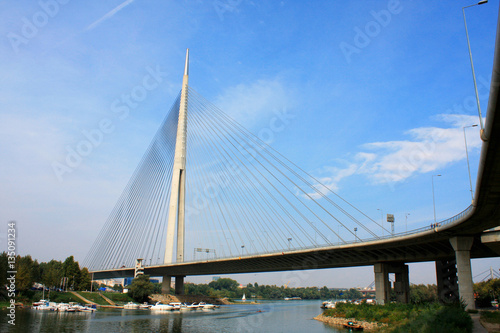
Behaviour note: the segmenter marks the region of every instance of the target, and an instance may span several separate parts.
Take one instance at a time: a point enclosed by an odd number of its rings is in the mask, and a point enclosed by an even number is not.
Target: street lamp
[[[405,224],[406,234],[407,232],[407,218],[410,214],[411,213],[406,213],[405,216]]]
[[[287,241],[288,239],[288,250],[290,250],[290,244],[292,240],[292,238],[288,238]]]
[[[438,177],[442,175],[440,174],[436,175],[432,175],[431,179],[432,181],[432,187],[433,201],[434,217],[434,221],[436,225],[436,216],[435,203],[434,186],[433,179],[434,177]]]
[[[357,227],[354,228],[355,236],[355,242],[357,242]]]
[[[377,210],[379,210],[381,214],[381,220],[382,232],[382,236],[384,236],[384,232],[383,221],[383,211],[381,209],[377,208]]]
[[[241,254],[243,257],[243,251],[245,247],[245,245],[242,245],[241,247],[242,251]]]
[[[478,109],[479,118],[480,126],[480,136],[483,141],[487,141],[487,138],[485,137],[484,130],[483,122],[482,118],[479,98],[474,68],[469,38],[466,20],[465,13],[465,8],[484,4],[488,2],[488,0],[482,0],[477,3],[472,5],[466,6],[462,8],[465,28],[467,41],[470,60],[471,66],[474,85],[477,105]]]
[[[468,169],[468,173],[470,185],[471,199],[473,204],[474,199],[473,198],[473,193],[471,177],[469,160],[468,153],[467,142],[466,137],[466,133],[465,129],[467,128],[476,127],[479,125],[476,124],[472,125],[463,127],[464,137],[465,146],[467,162]]]

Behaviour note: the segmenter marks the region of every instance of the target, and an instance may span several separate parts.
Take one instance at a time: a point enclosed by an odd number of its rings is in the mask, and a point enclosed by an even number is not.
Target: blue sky
[[[0,220],[6,223],[0,234],[4,243],[9,219],[18,221],[18,251],[44,261],[73,255],[81,262],[180,90],[186,48],[190,48],[190,86],[258,135],[269,126],[277,112],[289,116],[285,129],[273,133],[272,146],[376,220],[389,212],[396,216],[396,231],[403,231],[407,212],[408,230],[428,225],[433,219],[431,175],[443,174],[434,180],[437,219],[444,219],[459,213],[471,203],[462,128],[478,121],[461,7],[471,4],[467,1],[355,1],[331,2],[219,0],[213,1],[95,1],[43,0],[0,3],[0,159]],[[482,108],[486,111],[499,1],[490,0],[487,4],[465,9]],[[297,285],[364,286],[373,281],[372,268],[325,270],[318,273],[281,273],[235,276],[241,282],[286,283],[293,274]],[[479,128],[468,128],[467,136],[472,178],[474,188],[480,148]],[[433,264],[426,263],[410,267],[412,283],[434,283]],[[497,259],[473,261],[473,275],[500,264]],[[68,160],[71,150],[88,149],[82,159]],[[98,129],[102,133],[92,146],[81,146]],[[127,112],[117,112],[117,107],[127,105]],[[135,93],[136,100],[126,100]],[[203,282],[207,277],[193,278]]]

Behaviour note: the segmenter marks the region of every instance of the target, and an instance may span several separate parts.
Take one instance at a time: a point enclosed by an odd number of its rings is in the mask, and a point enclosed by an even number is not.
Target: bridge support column
[[[374,265],[375,280],[376,300],[377,304],[381,304],[382,305],[386,303],[390,298],[390,286],[388,274],[388,264],[382,263],[378,263]]]
[[[184,277],[186,276],[176,276],[175,279],[175,294],[178,295],[183,295],[184,293]]]
[[[387,263],[379,263],[374,265],[375,280],[376,298],[377,304],[384,304],[390,301],[390,297],[392,288],[389,279],[389,273],[395,273],[396,279],[394,283],[394,290],[396,294],[396,302],[407,303],[409,302],[409,273],[408,266],[403,263],[395,263],[391,264]]]
[[[449,240],[455,251],[455,256],[457,268],[458,288],[460,297],[467,305],[465,310],[475,309],[475,306],[473,290],[473,284],[470,259],[470,252],[473,242],[473,237],[454,237]]]
[[[442,260],[435,263],[436,267],[437,289],[439,301],[443,303],[450,303],[455,302],[459,300],[458,287],[457,278],[456,259],[450,259],[448,260]]]
[[[171,283],[171,276],[163,276],[162,287],[162,294],[168,294],[170,293]]]
[[[409,290],[410,292],[409,283],[409,272],[408,265],[402,264],[395,267],[395,277],[394,288],[396,295],[396,300],[397,302],[406,304],[409,303]]]

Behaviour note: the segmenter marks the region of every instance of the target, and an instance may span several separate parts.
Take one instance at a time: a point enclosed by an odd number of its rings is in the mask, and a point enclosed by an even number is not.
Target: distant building
[[[121,279],[117,280],[113,279],[106,279],[104,280],[98,280],[97,282],[105,285],[112,288],[113,287],[117,284],[119,285],[123,283],[122,282]]]
[[[214,281],[218,281],[216,280],[220,279],[220,276],[213,276],[212,280]]]

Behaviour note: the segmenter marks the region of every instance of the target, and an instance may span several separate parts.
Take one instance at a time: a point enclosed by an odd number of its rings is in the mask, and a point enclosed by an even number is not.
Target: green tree
[[[54,288],[60,285],[63,274],[63,266],[61,262],[54,260],[49,261],[51,262],[40,264],[40,268],[42,272],[42,281],[44,285],[48,288]]]
[[[121,292],[123,291],[123,286],[120,284],[116,284],[111,288],[114,290]]]
[[[480,307],[491,307],[491,301],[500,298],[500,279],[489,279],[491,280],[481,282],[474,284],[474,291],[477,297],[477,305]]]
[[[154,285],[149,279],[149,275],[140,275],[133,279],[129,289],[128,293],[132,298],[138,302],[143,302],[147,301],[149,296],[153,293],[154,289]]]
[[[36,259],[35,260],[32,265],[31,272],[32,278],[34,282],[40,282],[42,281],[40,269],[40,265]]]
[[[419,285],[410,285],[410,302],[414,304],[431,303],[438,301],[437,292],[437,285],[425,285],[421,284]]]
[[[3,286],[7,284],[7,271],[9,271],[8,266],[8,256],[7,252],[2,252],[0,255],[0,285]]]
[[[92,289],[91,288],[91,276],[87,268],[85,267],[81,270],[80,274],[80,278],[79,283],[77,287],[77,290],[81,290],[83,291]]]
[[[211,281],[209,284],[210,287],[216,290],[222,290],[224,289],[230,291],[236,291],[239,285],[240,284],[236,281],[229,278],[221,278],[216,281]]]
[[[16,259],[16,268],[17,272],[16,277],[16,289],[20,291],[26,291],[30,289],[34,282],[32,276],[32,269],[33,261],[30,255],[23,257],[18,255]]]
[[[79,283],[80,285],[80,280],[81,274],[78,262],[75,262],[73,256],[69,256],[64,262],[62,265],[63,271],[63,277],[66,277],[68,280],[68,286],[72,289],[78,288]]]

